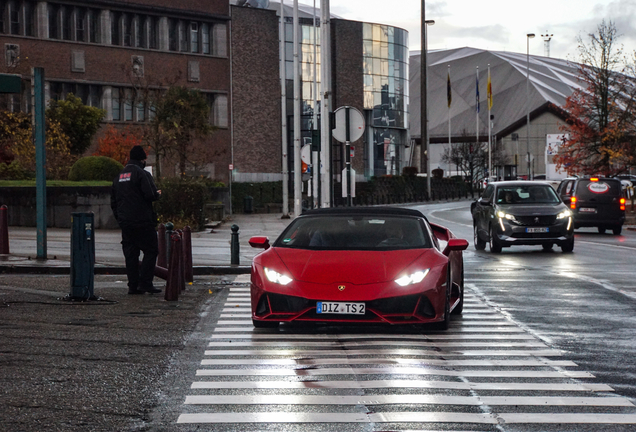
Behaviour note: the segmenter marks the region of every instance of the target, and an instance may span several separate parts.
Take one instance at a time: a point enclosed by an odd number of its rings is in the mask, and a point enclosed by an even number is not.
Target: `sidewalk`
[[[293,219],[282,219],[282,213],[277,214],[235,214],[215,228],[192,233],[193,266],[195,274],[248,273],[252,258],[262,250],[252,248],[248,242],[250,237],[258,235],[268,236],[272,242]],[[9,227],[9,255],[0,255],[0,273],[68,273],[70,268],[70,229],[47,228],[47,260],[37,260],[37,228]],[[95,230],[95,273],[120,274],[125,273],[124,257],[121,248],[121,232],[117,230]],[[239,266],[231,266],[230,242],[231,238],[231,227],[234,223],[239,226]]]

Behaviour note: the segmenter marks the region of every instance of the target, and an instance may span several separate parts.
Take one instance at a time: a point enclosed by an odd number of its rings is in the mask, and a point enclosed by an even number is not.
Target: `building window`
[[[157,36],[157,30],[156,19],[153,17],[147,17],[146,19],[148,43],[148,48],[153,49],[158,49]]]
[[[65,40],[72,40],[73,16],[73,12],[72,8],[63,6],[60,10],[61,14],[62,28],[62,38]]]
[[[60,39],[59,26],[59,6],[54,4],[49,3],[47,6],[48,20],[48,24],[49,38],[54,39]]]
[[[223,94],[218,94],[208,93],[208,103],[211,108],[210,113],[210,121],[212,125],[218,127],[223,128],[227,128],[229,123],[228,118],[228,100],[227,95]]]
[[[199,24],[196,22],[190,22],[190,44],[191,52],[194,53],[198,53],[199,51]]]
[[[216,24],[212,27],[213,37],[212,35],[213,51],[213,55],[224,57],[228,56],[227,55],[227,28],[225,24]]]
[[[124,109],[124,120],[127,121],[133,121],[133,104],[132,91],[128,89],[124,91],[124,103],[123,101]]]
[[[209,25],[205,23],[204,22],[201,26],[201,30],[202,50],[203,54],[210,54],[210,40]]]
[[[123,14],[122,22],[123,32],[123,45],[127,47],[132,47],[132,22],[131,18],[129,14]]]
[[[178,24],[177,20],[173,19],[169,19],[169,50],[172,51],[177,51],[178,45],[178,35],[177,30]]]
[[[86,12],[82,9],[75,9],[75,41],[86,42],[86,28],[85,30],[86,20],[85,22],[86,16],[85,17]]]
[[[145,121],[145,105],[143,101],[139,101],[136,105],[136,121],[141,122]]]
[[[100,11],[92,9],[88,11],[88,20],[87,18],[89,29],[89,42],[94,43],[99,43],[99,19]]]
[[[117,12],[111,12],[111,45],[121,45],[121,13]]]
[[[183,21],[179,21],[178,27],[179,29],[179,51],[184,52],[188,51],[188,45],[187,34],[186,25]]]
[[[120,89],[113,86],[111,94],[112,106],[112,119],[115,121],[120,121],[121,119],[120,100]]]
[[[20,33],[20,11],[19,4],[13,1],[8,3],[8,8],[9,24],[10,34],[19,35]]]

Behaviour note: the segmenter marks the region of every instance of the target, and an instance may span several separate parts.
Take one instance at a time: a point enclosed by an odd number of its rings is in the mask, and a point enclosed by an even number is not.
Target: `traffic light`
[[[316,152],[320,151],[321,137],[321,133],[320,129],[314,129],[311,136],[312,140],[311,143],[311,147],[312,151],[316,151]]]

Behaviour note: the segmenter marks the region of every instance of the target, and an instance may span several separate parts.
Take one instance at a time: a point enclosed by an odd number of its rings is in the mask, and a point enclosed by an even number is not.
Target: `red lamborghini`
[[[267,237],[253,237],[248,241],[252,247],[266,249],[254,257],[251,269],[251,296],[252,320],[255,327],[276,327],[281,322],[309,321],[324,323],[344,323],[435,324],[442,329],[448,329],[451,314],[461,314],[463,307],[463,252],[469,244],[466,240],[457,238],[446,228],[430,223],[422,213],[412,209],[351,207],[311,210],[295,219],[271,246]]]

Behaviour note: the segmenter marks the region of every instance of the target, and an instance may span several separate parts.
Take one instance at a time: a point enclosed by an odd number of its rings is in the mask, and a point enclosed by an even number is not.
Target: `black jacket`
[[[157,224],[156,216],[153,210],[152,202],[158,200],[160,196],[151,174],[143,169],[140,161],[131,159],[113,182],[111,194],[111,207],[117,221],[122,228],[128,228],[154,226]]]

